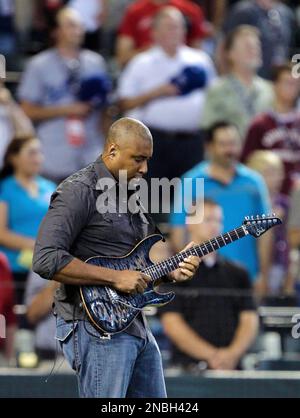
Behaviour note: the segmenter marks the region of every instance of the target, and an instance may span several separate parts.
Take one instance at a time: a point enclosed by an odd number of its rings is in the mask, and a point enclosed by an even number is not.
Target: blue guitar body
[[[156,292],[154,289],[157,279],[150,281],[146,290],[141,294],[130,295],[119,292],[108,286],[81,286],[80,293],[84,306],[93,325],[103,332],[110,334],[122,331],[128,327],[142,309],[147,306],[162,306],[169,302],[175,297],[175,293],[171,292],[163,294]],[[86,262],[94,265],[116,270],[144,270],[152,265],[149,255],[152,246],[157,242],[164,238],[158,234],[154,234],[142,240],[129,254],[122,257],[106,257],[98,256],[90,258]]]

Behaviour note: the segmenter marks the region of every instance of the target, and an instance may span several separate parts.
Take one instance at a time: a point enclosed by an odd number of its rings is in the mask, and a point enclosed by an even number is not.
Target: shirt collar
[[[101,154],[94,163],[94,170],[97,176],[97,181],[95,185],[95,190],[100,190],[99,183],[97,182],[101,179],[108,178],[111,185],[109,188],[114,187],[117,183],[117,181],[110,171],[109,171],[104,162]]]

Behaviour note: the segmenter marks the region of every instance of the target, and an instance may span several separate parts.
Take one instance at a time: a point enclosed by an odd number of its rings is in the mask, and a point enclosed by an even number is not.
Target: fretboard
[[[171,272],[175,270],[179,267],[179,263],[183,262],[185,258],[191,256],[195,256],[202,257],[219,249],[247,235],[248,233],[246,229],[242,227],[240,227],[231,231],[218,236],[210,240],[193,247],[192,247],[185,251],[179,253],[165,260],[158,263],[152,265],[142,270],[146,274],[150,276],[154,280],[156,280]]]

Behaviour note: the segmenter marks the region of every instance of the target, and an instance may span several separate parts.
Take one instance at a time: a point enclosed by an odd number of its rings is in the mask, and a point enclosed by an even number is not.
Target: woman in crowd
[[[287,275],[289,262],[288,259],[289,249],[288,251],[287,229],[286,224],[289,206],[289,198],[285,195],[281,194],[280,192],[284,177],[284,166],[279,156],[275,152],[264,150],[256,150],[248,157],[247,165],[261,174],[265,180],[270,196],[272,208],[273,212],[282,220],[283,224],[274,229],[272,267],[270,270],[269,283],[268,295],[284,293],[290,293],[290,283]]]
[[[0,173],[0,251],[4,252],[8,259],[13,274],[16,290],[16,300],[18,304],[23,303],[23,297],[27,275],[31,264],[32,253],[39,226],[48,208],[50,197],[55,188],[53,183],[39,176],[43,159],[40,142],[36,137],[30,135],[13,139],[6,150],[3,168]]]

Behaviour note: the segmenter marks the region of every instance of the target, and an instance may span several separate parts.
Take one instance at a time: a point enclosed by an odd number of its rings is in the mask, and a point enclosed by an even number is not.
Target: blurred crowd
[[[258,240],[248,237],[204,258],[196,278],[187,284],[177,286],[175,302],[163,308],[150,320],[161,345],[172,357],[168,361],[190,371],[200,366],[216,370],[241,368],[243,356],[251,348],[259,332],[257,306],[275,302],[300,307],[299,246],[300,242],[300,79],[294,58],[300,45],[300,5],[297,1],[255,0],[30,0],[0,0],[0,53],[6,58],[6,78],[0,81],[0,312],[6,318],[7,338],[0,340],[3,363],[29,367],[37,364],[37,359],[53,359],[57,350],[55,342],[55,320],[51,313],[52,301],[57,284],[43,280],[31,270],[32,254],[40,223],[48,208],[51,194],[63,179],[96,159],[101,153],[106,134],[112,122],[123,115],[139,119],[149,127],[153,135],[154,153],[149,163],[147,178],[175,178],[204,179],[204,216],[200,223],[187,225],[185,211],[154,215],[168,241],[156,250],[155,257],[165,257],[181,250],[190,240],[200,243],[241,225],[245,216],[277,213],[284,223]],[[174,206],[185,191],[178,187],[171,198]],[[192,202],[199,202],[198,190],[191,188]],[[31,356],[22,356],[26,350]]]

